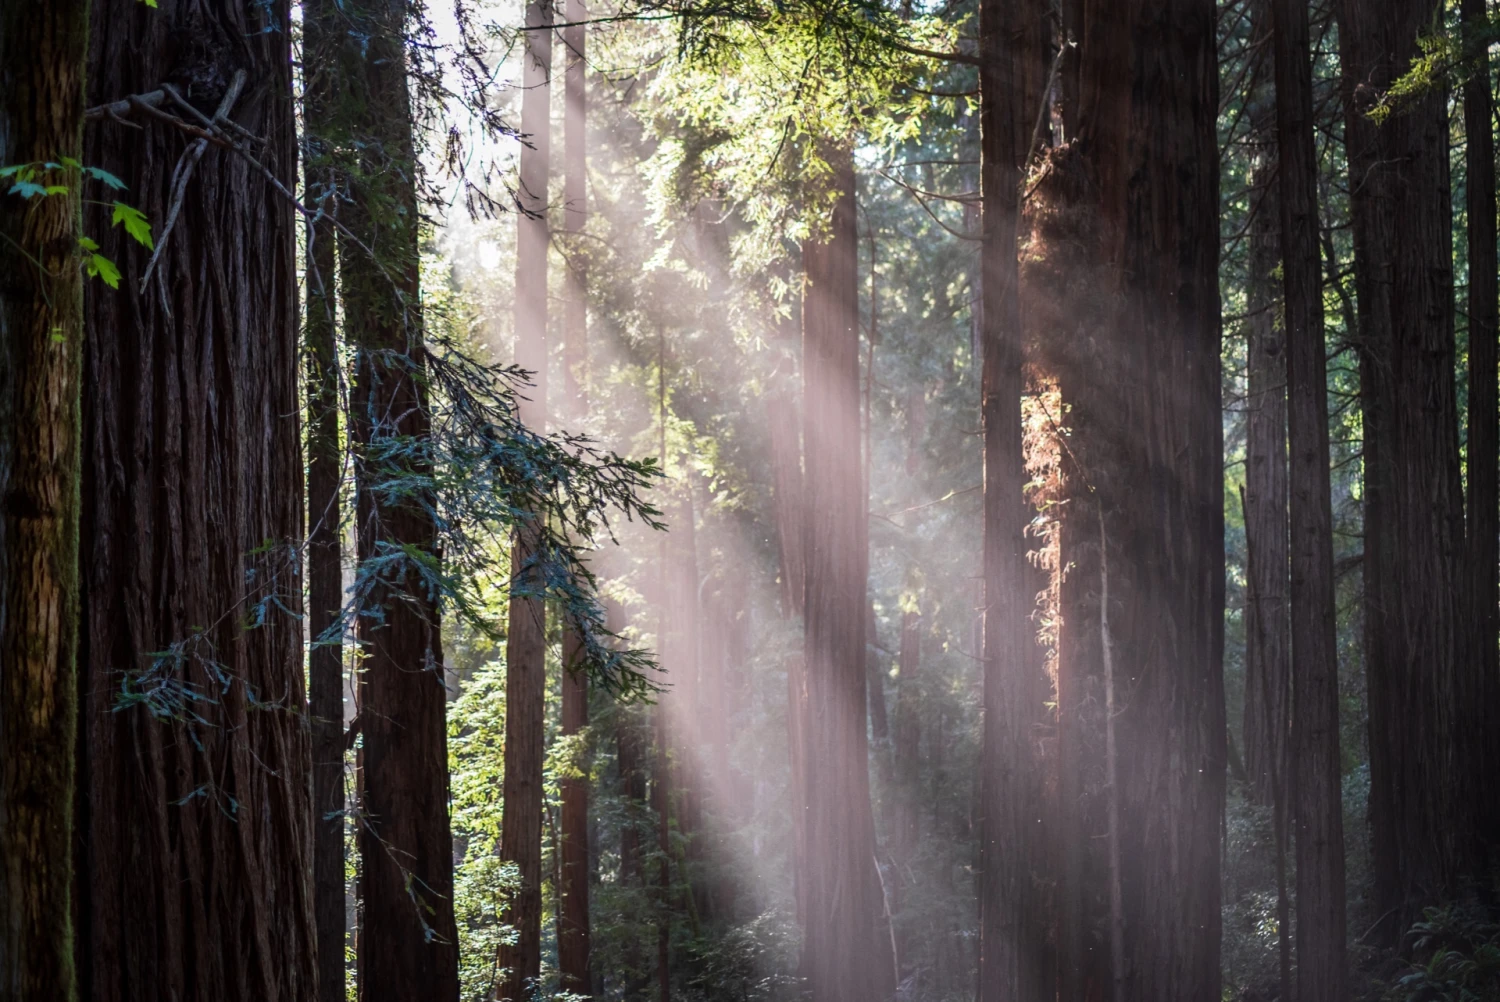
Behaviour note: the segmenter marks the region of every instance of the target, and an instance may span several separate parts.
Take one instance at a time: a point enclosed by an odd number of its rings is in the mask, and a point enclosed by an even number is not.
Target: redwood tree
[[[1290,470],[1292,730],[1295,777],[1297,998],[1335,999],[1344,997],[1346,977],[1345,880],[1339,725],[1339,695],[1323,302],[1311,61],[1307,4],[1301,0],[1271,0],[1272,32],[1275,63],[1281,247],[1283,272]]]
[[[893,961],[874,856],[875,836],[869,788],[865,651],[866,562],[860,439],[859,334],[856,215],[852,154],[846,149],[834,154],[835,203],[827,235],[804,244],[802,407],[805,470],[802,534],[805,569],[805,645],[807,721],[803,754],[806,827],[803,969],[816,1002],[878,1002],[894,993]]]
[[[354,349],[350,422],[355,462],[360,643],[363,649],[357,692],[360,736],[358,827],[361,915],[358,943],[359,992],[366,1002],[417,997],[451,1001],[458,995],[457,940],[453,909],[453,856],[449,823],[446,703],[439,614],[433,593],[422,580],[422,565],[435,559],[437,532],[424,482],[430,471],[424,447],[430,432],[419,280],[418,223],[413,125],[405,55],[409,10],[406,0],[366,0],[343,5],[341,73],[347,133],[352,155],[340,217],[349,229],[339,248],[339,280],[348,339]]]
[[[1399,5],[1369,0],[1342,0],[1337,9],[1348,149],[1363,417],[1364,511],[1364,640],[1369,716],[1370,812],[1376,913],[1392,916],[1383,933],[1390,940],[1423,905],[1450,894],[1477,867],[1474,814],[1478,804],[1461,765],[1469,739],[1463,677],[1468,668],[1461,621],[1469,609],[1459,591],[1465,559],[1457,427],[1447,95],[1441,83],[1412,96],[1387,117],[1372,116],[1384,92],[1419,53],[1417,41],[1441,11],[1435,0]]]
[[[0,187],[0,307],[0,995],[18,1002],[69,1001],[76,997],[71,897],[77,700],[79,459],[80,451],[79,392],[84,339],[80,212],[84,77],[89,5],[81,0],[38,6],[8,4],[0,12],[0,165],[11,168]],[[57,193],[11,191],[24,183],[61,186]],[[49,170],[39,165],[72,161],[69,167]]]
[[[568,0],[565,19],[569,25],[560,32],[565,52],[565,231],[573,236],[566,274],[568,292],[564,313],[564,402],[573,418],[583,417],[586,407],[580,380],[587,356],[587,306],[586,255],[580,253],[587,203],[585,13],[581,0]],[[582,772],[563,779],[561,792],[559,909],[557,918],[558,962],[561,989],[585,995],[591,991],[589,891],[589,779],[586,756],[574,763]],[[576,738],[587,729],[589,717],[589,687],[579,657],[581,642],[576,630],[565,625],[564,671],[562,677],[561,734]]]
[[[536,529],[524,525],[517,531],[512,554],[512,580],[506,653],[506,725],[501,844],[501,859],[517,866],[519,882],[502,916],[516,931],[516,942],[500,947],[499,966],[505,970],[498,999],[519,1002],[528,998],[540,974],[542,898],[541,850],[543,801],[545,662],[545,609],[535,568]],[[533,374],[533,384],[521,402],[520,418],[535,432],[544,432],[547,418],[547,262],[550,236],[546,216],[550,142],[551,0],[530,0],[526,8],[525,51],[523,55],[522,146],[517,199],[519,211],[516,276],[516,363]]]
[[[104,116],[87,129],[83,161],[123,180],[128,200],[154,223],[154,253],[111,226],[111,206],[88,206],[83,228],[122,272],[119,289],[98,289],[86,302],[83,405],[81,694],[77,961],[82,995],[95,999],[312,999],[315,979],[309,853],[308,752],[303,721],[302,632],[295,548],[303,525],[297,382],[297,231],[293,207],[277,186],[293,188],[296,158],[287,1],[253,5],[206,0],[148,7],[134,0],[95,0],[89,60],[91,105],[158,91],[165,114],[213,131],[219,141],[210,144],[157,117],[137,113],[135,130]],[[226,149],[244,133],[258,137],[251,157]]]
[[[1029,520],[1022,494],[1026,476],[1022,437],[1023,347],[1017,247],[1020,191],[1032,140],[1032,121],[1043,90],[1027,71],[1044,59],[1047,25],[1043,4],[985,1],[980,7],[981,177],[983,241],[981,245],[981,411],[984,435],[983,639],[984,729],[981,755],[979,904],[980,908],[979,997],[982,1002],[1044,997],[1052,985],[1044,948],[1050,930],[1039,889],[1045,879],[1044,831],[1040,828],[1042,772],[1033,731],[1042,721],[1047,694],[1042,661],[1032,640],[1025,530]]]

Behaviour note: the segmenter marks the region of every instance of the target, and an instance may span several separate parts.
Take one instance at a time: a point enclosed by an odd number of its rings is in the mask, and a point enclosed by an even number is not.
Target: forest
[[[1500,6],[1481,0],[0,0],[0,1002],[1486,1002],[1500,995],[1500,275],[1495,142]]]

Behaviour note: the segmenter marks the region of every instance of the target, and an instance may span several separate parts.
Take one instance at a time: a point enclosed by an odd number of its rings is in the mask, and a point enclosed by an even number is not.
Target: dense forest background
[[[1480,0],[162,0],[0,1],[0,1001],[473,1000],[1148,1002],[1500,999],[1500,364],[1492,5]]]

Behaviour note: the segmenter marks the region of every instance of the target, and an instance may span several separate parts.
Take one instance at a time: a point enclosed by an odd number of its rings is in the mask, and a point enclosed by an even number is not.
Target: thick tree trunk
[[[1049,877],[1043,863],[1046,832],[1039,830],[1043,773],[1033,732],[1043,720],[1048,692],[1029,617],[1035,602],[1028,588],[1025,529],[1029,520],[1023,496],[1026,475],[1021,416],[1023,346],[1017,251],[1020,188],[1043,88],[1031,65],[1044,62],[1047,21],[1041,3],[1005,4],[987,0],[980,7],[981,173],[982,203],[981,410],[984,433],[984,617],[983,621],[984,725],[980,783],[980,939],[978,1000],[988,1002],[1041,998],[1052,988],[1046,945],[1051,924],[1038,890]]]
[[[1433,0],[1401,6],[1369,0],[1341,0],[1339,14],[1359,322],[1365,511],[1363,572],[1375,913],[1393,915],[1383,930],[1389,940],[1424,905],[1454,892],[1463,876],[1477,871],[1474,813],[1479,806],[1460,765],[1468,742],[1461,680],[1468,667],[1461,632],[1466,600],[1459,595],[1465,558],[1457,431],[1447,96],[1441,85],[1414,96],[1378,125],[1366,112],[1418,53],[1417,40],[1439,12]]]
[[[1468,589],[1475,605],[1472,668],[1479,680],[1473,699],[1467,701],[1474,726],[1488,739],[1476,743],[1468,768],[1479,784],[1479,801],[1489,807],[1481,822],[1490,845],[1500,845],[1500,789],[1494,777],[1494,763],[1500,760],[1500,731],[1493,726],[1494,715],[1500,707],[1500,659],[1497,655],[1500,627],[1500,388],[1497,383],[1500,349],[1496,338],[1500,323],[1500,262],[1497,258],[1495,151],[1488,43],[1473,46],[1473,64],[1463,90],[1467,174],[1469,379],[1468,386],[1468,543],[1470,559]],[[1465,35],[1481,34],[1488,26],[1485,0],[1462,0],[1461,13]]]
[[[33,183],[67,186],[64,193],[42,196],[0,195],[0,997],[17,1002],[71,1002],[76,996],[72,905],[75,754],[78,694],[80,377],[84,345],[83,282],[80,254],[81,171],[85,57],[88,45],[89,3],[67,0],[38,7],[10,3],[0,10],[0,165],[72,161],[72,169],[42,172]]]
[[[875,836],[869,789],[865,650],[866,556],[861,477],[857,243],[852,155],[846,149],[834,155],[838,196],[828,238],[804,244],[805,287],[803,309],[803,421],[806,470],[802,546],[805,557],[805,649],[808,728],[805,737],[806,874],[803,967],[815,1002],[878,1002],[894,994],[894,970],[875,861]]]
[[[82,997],[100,1000],[313,998],[315,988],[308,752],[303,722],[302,626],[294,615],[302,589],[293,552],[303,524],[297,383],[296,228],[292,206],[244,156],[209,147],[188,173],[195,140],[146,117],[139,132],[106,120],[90,126],[82,160],[121,177],[132,203],[152,221],[160,257],[142,289],[150,253],[112,225],[110,206],[88,208],[84,228],[123,272],[119,290],[93,289],[86,305],[82,567],[80,850],[77,953]],[[287,189],[294,186],[295,152],[288,2],[254,5],[197,0],[149,9],[134,0],[95,0],[90,55],[90,105],[171,85],[201,114],[222,116],[264,141],[256,155]],[[178,163],[187,171],[175,228],[165,231]]]
[[[561,32],[565,55],[565,230],[573,236],[566,273],[567,294],[564,311],[564,398],[571,417],[582,418],[586,409],[581,383],[587,358],[587,293],[585,261],[579,244],[586,216],[586,81],[584,8],[582,0],[568,0],[565,19],[570,25]],[[560,989],[584,995],[591,992],[589,890],[589,779],[586,756],[575,763],[581,773],[562,780],[559,908],[557,934]],[[564,670],[562,680],[562,735],[575,737],[587,730],[589,693],[586,674],[580,670]],[[570,624],[565,627],[565,668],[577,665],[582,640]]]
[[[1224,796],[1225,730],[1222,679],[1223,551],[1218,264],[1217,81],[1213,4],[1209,0],[1084,0],[1071,10],[1077,57],[1070,147],[1054,154],[1037,196],[1049,204],[1052,218],[1039,217],[1038,231],[1082,238],[1084,260],[1066,277],[1072,302],[1050,307],[1061,316],[1032,328],[1060,342],[1043,350],[1063,356],[1059,381],[1072,430],[1064,461],[1072,508],[1060,528],[1064,628],[1059,638],[1058,695],[1062,725],[1061,800],[1077,830],[1066,833],[1062,948],[1064,991],[1109,994],[1118,1000],[1210,998],[1220,993],[1219,828]],[[1108,943],[1108,987],[1098,985],[1102,945]],[[1107,882],[1108,910],[1100,916],[1099,876]],[[1103,943],[1089,942],[1089,925],[1103,930]],[[1106,845],[1102,874],[1093,842]]]
[[[339,438],[340,395],[336,319],[337,287],[336,232],[329,222],[336,207],[334,191],[339,179],[333,161],[335,141],[334,103],[343,84],[336,78],[344,67],[340,58],[341,39],[329,0],[304,0],[304,201],[330,217],[306,225],[307,303],[304,326],[304,356],[307,408],[307,602],[310,649],[308,675],[312,763],[313,872],[319,1002],[346,1002],[346,896],[345,875],[344,699],[342,625],[341,487],[343,454]]]
[[[1295,771],[1297,998],[1310,1000],[1344,998],[1346,977],[1345,878],[1342,816],[1338,673],[1322,277],[1317,196],[1318,166],[1315,146],[1308,11],[1302,0],[1271,0],[1275,62],[1280,214],[1287,363],[1291,552],[1291,650],[1293,662],[1293,745]]]
[[[339,245],[340,283],[348,334],[355,351],[350,428],[356,456],[356,524],[361,576],[378,574],[359,624],[364,651],[357,692],[362,739],[358,841],[363,915],[358,944],[359,991],[364,1002],[413,998],[456,1000],[458,989],[445,715],[446,703],[439,614],[428,594],[374,567],[396,547],[413,547],[430,554],[437,544],[435,523],[425,507],[376,490],[390,475],[391,459],[370,460],[394,444],[419,442],[431,432],[422,365],[423,333],[418,280],[419,260],[412,123],[404,51],[407,6],[404,0],[373,1],[341,11],[355,22],[345,33],[350,138],[360,145],[340,214],[352,233],[380,257],[374,262],[349,239]],[[402,476],[422,477],[430,472],[418,461],[407,461]]]
[[[501,919],[516,929],[516,943],[500,946],[498,963],[504,972],[498,1000],[518,1002],[529,998],[540,975],[542,900],[541,844],[542,840],[546,623],[544,602],[538,595],[541,585],[532,566],[536,529],[523,527],[516,535],[512,557],[512,578],[507,646],[507,701],[501,847],[501,859],[516,865],[520,881]],[[533,383],[521,405],[521,419],[536,432],[544,431],[547,419],[547,348],[549,227],[547,220],[550,132],[551,30],[526,31],[523,64],[522,130],[531,144],[522,148],[517,197],[526,214],[519,215],[516,276],[516,361],[532,375]],[[552,0],[531,0],[526,7],[527,26],[538,27],[553,23]]]

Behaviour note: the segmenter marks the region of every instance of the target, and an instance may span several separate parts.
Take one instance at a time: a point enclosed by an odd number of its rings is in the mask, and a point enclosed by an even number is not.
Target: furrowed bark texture
[[[331,224],[338,176],[333,164],[336,125],[331,121],[340,87],[339,36],[331,0],[303,0],[304,89],[304,201],[331,217],[306,224],[307,304],[304,325],[304,364],[307,407],[307,594],[309,653],[308,678],[312,765],[313,884],[319,1002],[346,1002],[346,938],[344,736],[342,617],[341,493],[343,454],[339,438],[340,394],[336,331],[337,279],[336,232]]]
[[[587,411],[581,384],[587,357],[587,305],[586,258],[580,245],[586,217],[586,115],[585,10],[581,0],[568,0],[565,19],[571,26],[561,30],[565,59],[565,230],[574,236],[568,247],[564,317],[564,399],[571,417],[582,418]],[[591,991],[589,891],[589,780],[586,755],[577,764],[582,774],[562,780],[559,910],[557,931],[560,986],[563,990],[585,995]],[[585,672],[564,670],[562,680],[562,735],[568,738],[587,730],[589,691]],[[570,625],[565,625],[565,667],[577,664],[582,640]]]
[[[1447,109],[1444,87],[1423,91],[1378,125],[1366,112],[1418,53],[1417,38],[1433,24],[1435,2],[1394,5],[1363,0],[1344,0],[1338,5],[1358,306],[1364,473],[1364,636],[1369,716],[1370,807],[1376,915],[1396,910],[1383,930],[1390,940],[1427,904],[1451,894],[1464,874],[1477,872],[1474,817],[1479,797],[1462,765],[1471,736],[1462,725],[1465,663],[1460,621],[1467,610],[1458,592],[1466,557],[1458,457]]]
[[[141,283],[151,252],[127,239],[106,205],[86,209],[84,228],[123,272],[119,290],[95,287],[87,299],[83,397],[81,727],[77,959],[82,997],[98,1000],[311,1000],[315,987],[308,788],[309,756],[303,714],[302,626],[294,615],[302,588],[293,551],[303,526],[297,383],[296,223],[290,203],[244,157],[209,147],[183,182],[177,226],[165,234],[175,169],[194,140],[148,118],[140,132],[105,120],[88,128],[82,161],[115,174],[127,185],[128,201],[150,218],[161,255],[144,290]],[[90,55],[89,105],[171,85],[204,116],[219,113],[263,140],[257,158],[289,189],[296,164],[287,3],[246,4],[191,0],[151,9],[133,0],[95,0]],[[234,95],[236,72],[244,71],[244,90]]]
[[[1062,461],[1070,499],[1059,531],[1063,624],[1059,637],[1060,799],[1065,815],[1061,960],[1064,995],[1137,1000],[1211,998],[1220,991],[1219,825],[1224,799],[1225,731],[1222,679],[1223,533],[1219,369],[1215,9],[1209,0],[1083,0],[1064,8],[1065,26],[1079,43],[1063,85],[1076,103],[1065,111],[1071,148],[1055,151],[1039,184],[1033,236],[1080,239],[1067,288],[1079,294],[1035,319],[1042,358],[1057,366],[1070,434]]]
[[[543,812],[544,717],[546,628],[544,603],[539,596],[541,585],[533,567],[537,529],[522,527],[516,534],[512,557],[512,586],[507,643],[507,705],[500,858],[517,866],[520,881],[501,919],[517,929],[517,942],[499,947],[499,965],[504,971],[498,999],[519,1002],[527,998],[540,975],[542,899],[541,847]],[[531,144],[522,148],[517,199],[528,214],[519,215],[516,278],[516,363],[533,374],[533,383],[521,405],[520,417],[533,431],[544,432],[547,419],[547,267],[549,232],[546,216],[550,145],[549,101],[551,70],[551,31],[527,31],[523,67],[522,129]],[[525,11],[528,26],[543,26],[553,22],[551,0],[531,0]]]
[[[875,837],[869,785],[865,653],[866,556],[860,438],[857,242],[852,155],[846,150],[834,155],[838,196],[828,238],[804,244],[803,363],[803,417],[805,460],[803,551],[805,555],[805,635],[807,726],[805,737],[806,875],[803,968],[815,1002],[878,1002],[894,992],[893,960],[875,864]]]
[[[1030,620],[1035,595],[1028,587],[1025,529],[1030,518],[1022,495],[1026,476],[1021,417],[1023,343],[1017,250],[1020,186],[1042,88],[1029,68],[1044,59],[1047,25],[1043,4],[986,1],[980,6],[981,174],[983,242],[981,246],[981,410],[984,434],[983,643],[984,728],[981,753],[979,910],[980,926],[978,999],[982,1002],[1043,998],[1053,986],[1047,944],[1051,924],[1038,890],[1047,879],[1042,825],[1042,772],[1035,732],[1043,721],[1048,688]]]
[[[407,564],[397,572],[377,570],[400,547],[432,554],[437,544],[435,522],[423,505],[377,490],[392,475],[421,477],[430,471],[409,452],[430,434],[424,371],[412,122],[404,54],[407,6],[404,0],[370,0],[341,8],[352,23],[343,29],[348,137],[356,156],[348,182],[350,196],[340,207],[341,218],[377,259],[346,239],[339,244],[340,282],[347,334],[355,350],[350,422],[356,457],[356,527],[361,576],[376,575],[358,622],[364,650],[357,690],[361,735],[358,833],[362,916],[358,940],[358,988],[364,1002],[414,998],[456,1000],[458,989],[445,717],[446,705],[439,614],[417,573]]]
[[[80,446],[79,389],[84,346],[83,285],[79,248],[82,177],[76,168],[42,174],[39,183],[67,185],[67,193],[23,199],[14,193],[0,196],[0,405],[0,998],[21,1002],[70,1001],[76,997],[71,891],[77,703],[79,468]],[[10,4],[0,11],[0,165],[81,160],[89,4],[82,0],[37,6]]]
[[[1297,997],[1303,1000],[1345,998],[1346,966],[1345,872],[1342,818],[1338,672],[1322,278],[1317,197],[1318,165],[1315,146],[1308,8],[1301,0],[1271,0],[1279,158],[1279,187],[1287,364],[1291,553],[1291,651],[1293,662],[1293,747],[1295,770]]]
[[[1280,777],[1284,774],[1289,736],[1290,657],[1288,592],[1290,588],[1285,337],[1281,320],[1281,289],[1273,276],[1281,260],[1276,134],[1276,107],[1269,0],[1261,0],[1251,8],[1252,38],[1262,39],[1251,84],[1249,117],[1255,150],[1251,184],[1256,190],[1250,231],[1247,336],[1248,401],[1244,519],[1248,549],[1255,553],[1247,572],[1245,684],[1243,729],[1244,763],[1249,794],[1255,803],[1275,807]]]
[[[1500,657],[1496,657],[1500,630],[1500,388],[1497,384],[1500,348],[1496,341],[1500,322],[1500,262],[1497,258],[1495,149],[1493,129],[1494,100],[1490,84],[1488,43],[1473,49],[1474,64],[1463,91],[1467,176],[1469,373],[1467,426],[1469,591],[1475,604],[1473,670],[1480,676],[1475,698],[1467,705],[1480,718],[1474,724],[1489,740],[1476,743],[1468,766],[1481,784],[1478,799],[1489,808],[1481,820],[1485,837],[1491,845],[1500,845],[1500,792],[1494,778],[1494,763],[1500,760],[1500,732],[1492,726],[1493,713],[1500,704]],[[1462,0],[1461,16],[1466,34],[1481,32],[1488,23],[1484,0]]]

